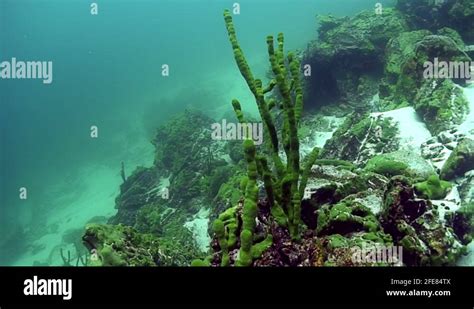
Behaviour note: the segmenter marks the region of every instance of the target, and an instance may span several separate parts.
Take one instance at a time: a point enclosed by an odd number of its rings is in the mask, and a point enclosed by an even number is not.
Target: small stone
[[[454,135],[449,133],[450,132],[444,131],[438,135],[438,137],[439,141],[444,144],[446,144],[452,142],[454,139]]]
[[[444,146],[450,150],[454,150],[454,149],[457,145],[457,143],[456,142],[453,142],[445,144],[446,145]]]

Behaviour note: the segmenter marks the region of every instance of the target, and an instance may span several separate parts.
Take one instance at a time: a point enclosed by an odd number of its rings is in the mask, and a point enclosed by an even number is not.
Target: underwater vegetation
[[[455,265],[466,254],[473,235],[474,189],[474,128],[465,125],[474,117],[472,105],[466,96],[467,78],[435,78],[424,75],[427,61],[472,62],[472,50],[466,47],[474,45],[474,2],[461,0],[444,2],[399,0],[395,8],[386,8],[379,14],[369,11],[350,17],[319,16],[318,36],[304,52],[285,52],[283,33],[265,38],[270,72],[262,80],[255,76],[239,43],[231,11],[224,11],[224,20],[235,63],[253,98],[264,126],[264,144],[258,145],[251,139],[240,141],[211,140],[210,118],[199,111],[188,109],[157,129],[154,141],[155,159],[152,167],[139,167],[123,181],[116,202],[117,213],[105,224],[89,223],[82,238],[87,249],[96,255],[82,264],[112,266],[393,266],[393,261],[362,258],[354,259],[354,248],[397,248],[401,264],[407,266],[438,266]],[[244,124],[251,118],[235,98],[231,103],[237,120]],[[313,74],[306,76],[302,73],[302,64],[310,64]],[[323,135],[323,142],[314,142]]]

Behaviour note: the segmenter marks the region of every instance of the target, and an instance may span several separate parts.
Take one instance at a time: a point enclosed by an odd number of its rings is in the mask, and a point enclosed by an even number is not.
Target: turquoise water
[[[114,203],[121,181],[119,172],[122,160],[129,172],[139,165],[150,166],[153,160],[153,147],[150,142],[156,127],[177,113],[189,107],[198,109],[215,118],[231,110],[231,98],[239,97],[245,110],[255,110],[255,104],[235,66],[222,18],[223,9],[232,7],[233,1],[199,0],[137,0],[105,0],[99,2],[99,15],[90,15],[90,1],[76,0],[0,0],[0,62],[14,57],[26,61],[53,61],[54,75],[52,84],[46,86],[39,80],[0,80],[1,111],[0,116],[0,235],[4,235],[0,265],[32,265],[36,263],[58,265],[61,261],[51,254],[61,242],[63,235],[69,231],[80,228],[94,216],[112,216],[115,212]],[[304,0],[270,1],[241,0],[241,15],[234,18],[241,44],[256,75],[264,75],[268,66],[265,39],[268,34],[285,33],[287,49],[304,49],[307,43],[316,37],[316,14],[332,13],[337,16],[352,15],[364,9],[373,8],[374,2],[367,0]],[[170,65],[170,77],[161,76],[162,63]],[[96,125],[100,136],[95,139],[90,137],[90,127]],[[18,199],[21,186],[27,188],[27,200]],[[393,1],[380,1],[388,5]]]

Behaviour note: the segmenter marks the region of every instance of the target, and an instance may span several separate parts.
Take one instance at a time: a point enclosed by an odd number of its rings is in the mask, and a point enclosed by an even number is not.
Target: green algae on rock
[[[442,168],[441,173],[441,178],[448,180],[450,180],[457,176],[462,176],[466,172],[474,169],[474,140],[466,138],[460,142],[450,155],[445,163]]]
[[[408,172],[408,165],[402,162],[390,159],[383,155],[379,155],[370,159],[367,163],[364,169],[368,171],[373,172],[389,177],[399,175],[406,175]]]
[[[354,113],[346,118],[343,124],[338,128],[330,139],[326,143],[320,155],[321,159],[340,159],[352,162],[356,164],[364,164],[372,157],[378,154],[396,151],[399,147],[398,130],[397,126],[389,117],[385,118],[374,116],[367,114],[360,114]]]
[[[470,203],[465,205],[464,205],[454,213],[448,215],[448,219],[450,226],[452,226],[454,232],[465,246],[473,240],[474,234],[474,203]]]
[[[415,191],[419,196],[423,198],[436,200],[437,199],[443,199],[447,194],[452,187],[452,184],[446,181],[439,179],[438,175],[430,175],[426,181],[421,182],[414,185]]]
[[[91,257],[90,265],[109,266],[143,266],[172,265],[172,261],[168,259],[160,252],[157,238],[150,234],[141,234],[132,228],[124,225],[110,225],[92,224],[87,226],[83,238],[84,244],[93,254]]]
[[[375,14],[369,10],[350,18],[319,17],[320,25],[318,39],[312,42],[304,57],[304,63],[310,64],[314,73],[309,79],[305,92],[310,102],[316,102],[317,106],[342,102],[348,105],[350,109],[367,110],[371,99],[377,92],[379,77],[382,73],[386,43],[401,32],[407,31],[408,27],[402,15],[396,10],[387,7],[381,14]]]
[[[406,0],[398,0],[396,7],[405,17],[411,29],[425,29],[434,30],[446,27],[452,28],[459,32],[464,39],[471,43],[474,42],[474,4],[469,0],[445,1],[417,0],[418,1]]]
[[[414,190],[410,180],[402,176],[396,176],[391,179],[384,196],[384,208],[381,218],[381,223],[385,232],[392,236],[395,244],[403,246],[404,250],[404,263],[409,266],[454,265],[457,259],[465,253],[466,249],[461,243],[452,229],[444,223],[437,210],[429,200],[416,199]]]
[[[325,205],[318,210],[317,215],[318,213],[317,231],[318,235],[339,234],[344,235],[348,233],[364,231],[370,232],[374,232],[380,229],[378,221],[369,208],[355,201],[350,201],[343,200],[335,205]]]

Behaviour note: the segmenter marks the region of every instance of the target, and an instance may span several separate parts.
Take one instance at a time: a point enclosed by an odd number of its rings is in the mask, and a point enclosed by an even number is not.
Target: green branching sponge
[[[311,167],[315,164],[320,151],[320,149],[316,147],[315,147],[309,155],[307,156],[302,173],[300,185],[300,191],[299,193],[301,197],[303,197],[307,182],[311,171]]]
[[[216,219],[214,222],[213,227],[215,235],[216,234],[218,241],[220,249],[221,247],[222,255],[222,259],[221,266],[228,266],[229,262],[228,245],[226,236],[224,223],[220,219]]]
[[[229,251],[234,249],[236,247],[238,240],[238,225],[237,206],[229,208],[220,214],[217,219],[213,223],[213,230],[216,236],[220,248],[222,253],[221,266],[230,266],[230,262]],[[192,266],[202,266],[211,265],[209,260],[213,257],[209,257],[205,260],[194,260]]]
[[[192,267],[206,267],[210,266],[210,265],[209,261],[206,260],[196,259],[192,261],[191,264]]]
[[[257,215],[258,190],[257,183],[257,166],[255,156],[256,149],[253,141],[249,139],[244,141],[244,151],[247,164],[247,172],[248,178],[246,187],[244,203],[243,208],[242,225],[244,230],[246,229],[253,233],[255,226],[255,219]]]
[[[300,78],[300,63],[297,56],[290,52],[286,57],[284,51],[284,37],[282,33],[278,34],[275,45],[273,36],[267,36],[267,47],[270,64],[273,77],[265,87],[261,79],[255,78],[246,60],[243,52],[238,42],[230,10],[224,10],[224,17],[229,40],[232,47],[235,60],[240,71],[255,99],[266,133],[269,138],[265,145],[269,147],[269,159],[262,155],[257,155],[255,146],[252,140],[246,140],[243,145],[247,164],[247,177],[245,181],[245,190],[242,217],[242,229],[240,235],[240,247],[237,265],[247,266],[252,264],[252,260],[261,255],[273,242],[270,234],[263,241],[257,244],[253,244],[256,221],[258,210],[258,198],[257,177],[263,182],[272,217],[281,226],[287,228],[292,238],[296,240],[300,237],[301,215],[301,201],[307,181],[310,169],[319,154],[317,148],[310,154],[303,169],[300,168],[300,155],[299,150],[298,127],[303,109],[303,90]],[[234,99],[232,103],[233,108],[239,122],[244,123],[245,119],[239,101]],[[273,114],[273,110],[279,108],[283,117],[281,132],[277,132]],[[268,98],[264,96],[276,89],[279,95]],[[282,149],[285,153],[284,158],[280,157]]]
[[[252,262],[252,251],[251,253],[253,238],[253,234],[250,230],[246,229],[243,229],[240,236],[241,246],[239,252],[238,258],[236,262],[237,267],[238,266],[250,266]]]
[[[272,235],[268,235],[264,240],[260,242],[253,245],[251,249],[252,257],[253,259],[257,259],[258,258],[271,246],[273,242],[273,238]]]
[[[254,143],[252,139],[246,139],[243,144],[245,157],[247,164],[247,179],[242,216],[242,230],[240,238],[241,244],[237,261],[237,264],[241,266],[248,266],[252,263],[251,252],[251,248],[253,240],[253,235],[255,228],[258,209],[257,207],[258,199],[257,174],[256,151]]]

